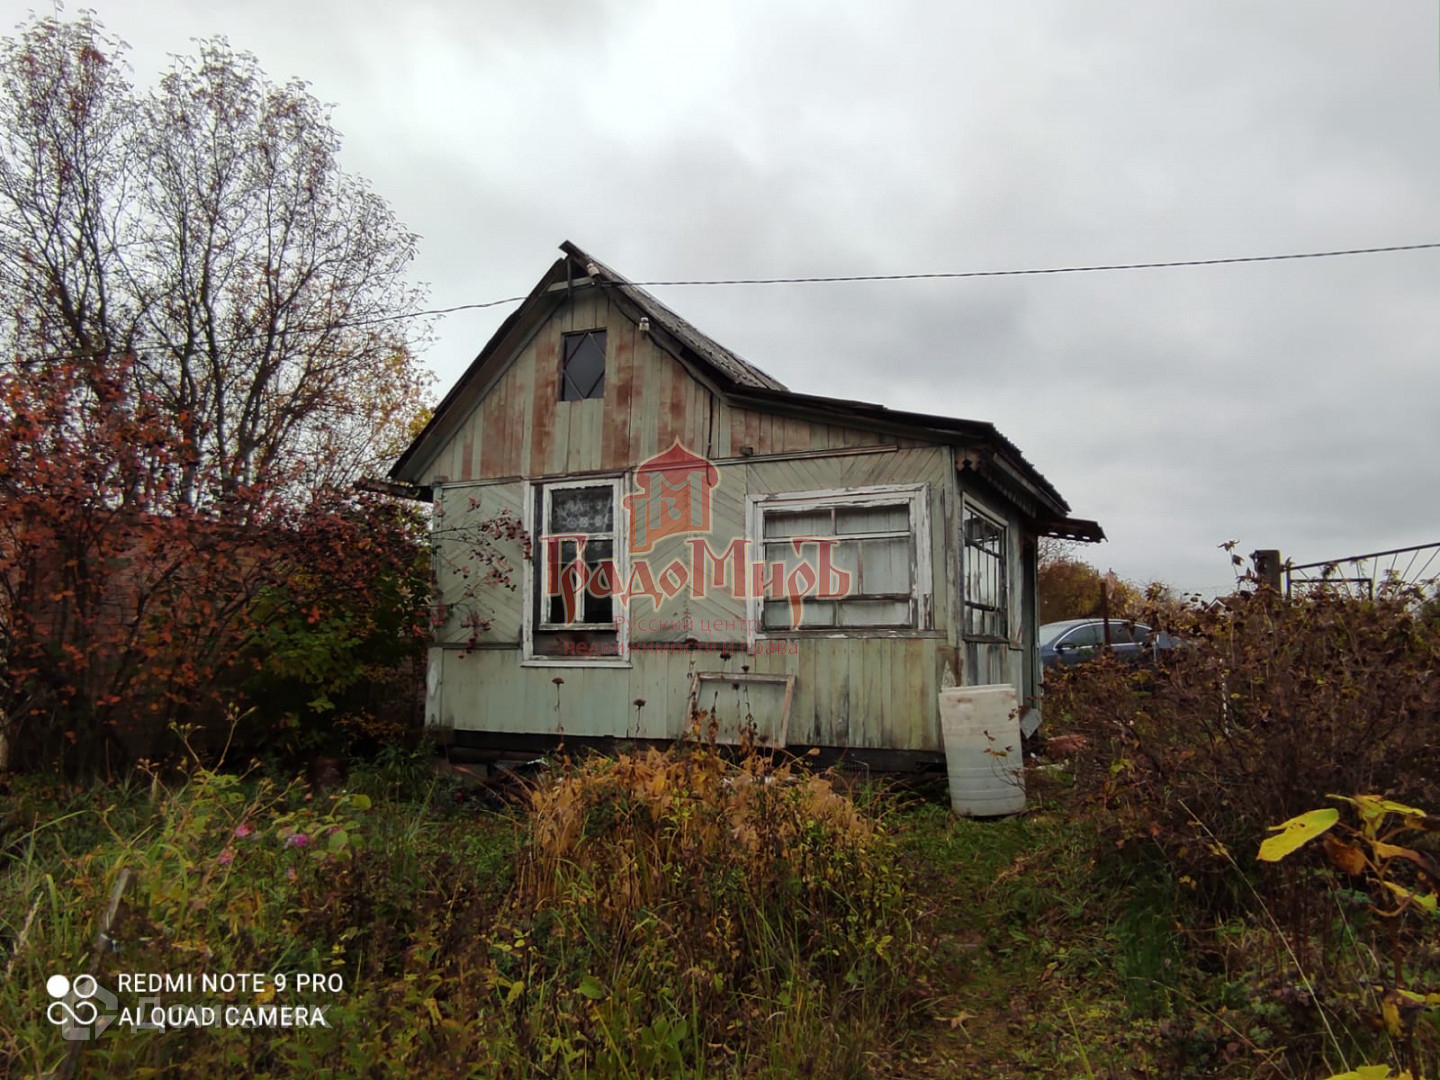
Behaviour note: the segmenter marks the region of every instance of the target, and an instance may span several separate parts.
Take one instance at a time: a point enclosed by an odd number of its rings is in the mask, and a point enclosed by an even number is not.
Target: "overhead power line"
[[[1414,244],[1233,257],[989,270],[917,272],[912,273],[744,278],[644,280],[628,283],[640,287],[750,286],[932,280],[1051,275],[1264,263],[1440,249],[1440,241]],[[485,309],[523,301],[527,296],[518,295],[499,299],[328,324],[323,327],[287,327],[284,332],[294,334],[361,327],[418,318],[443,316],[468,311]],[[228,344],[268,335],[258,333],[219,339],[216,344]],[[157,342],[147,344],[164,346]]]
[[[1202,259],[997,270],[773,278],[672,280],[637,282],[633,284],[645,286],[753,285],[953,279],[1172,268],[1283,261],[1423,250],[1440,248],[1438,242],[1405,245],[1268,255]]]
[[[1440,242],[1236,257],[990,270],[918,272],[914,273],[778,277],[768,278],[676,279],[634,281],[629,284],[644,287],[719,286],[743,286],[933,280],[1018,276],[1029,276],[1246,264],[1440,249]],[[379,322],[412,317],[437,316],[492,307],[524,300],[524,295],[401,315],[380,317],[366,322]]]

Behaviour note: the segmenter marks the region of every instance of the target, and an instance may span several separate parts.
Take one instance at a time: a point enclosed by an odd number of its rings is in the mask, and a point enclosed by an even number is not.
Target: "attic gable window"
[[[606,342],[606,331],[602,329],[564,334],[561,388],[561,400],[568,401],[604,398]]]

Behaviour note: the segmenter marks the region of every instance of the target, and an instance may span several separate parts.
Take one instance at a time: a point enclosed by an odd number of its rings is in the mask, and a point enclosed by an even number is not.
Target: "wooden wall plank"
[[[559,397],[559,359],[560,337],[559,319],[555,319],[541,329],[534,344],[534,383],[530,404],[531,415],[529,452],[527,474],[533,476],[547,475],[555,424],[556,403]]]
[[[456,650],[441,650],[443,669],[442,718],[456,728],[553,734],[557,725],[555,676],[562,678],[560,717],[567,735],[660,738],[677,738],[685,735],[691,670],[741,670],[796,675],[789,739],[792,744],[939,751],[936,688],[939,652],[933,639],[807,639],[797,642],[797,653],[737,654],[722,662],[718,653],[674,651],[635,653],[631,669],[521,667],[518,650],[488,649],[466,655]],[[706,699],[718,690],[728,710],[735,692],[730,684],[707,683]],[[637,713],[632,701],[642,697],[647,705]]]
[[[608,332],[614,337],[612,370],[606,374],[605,405],[601,446],[601,467],[609,469],[626,468],[634,464],[629,452],[632,398],[636,372],[635,358],[637,330],[632,322],[612,306]]]

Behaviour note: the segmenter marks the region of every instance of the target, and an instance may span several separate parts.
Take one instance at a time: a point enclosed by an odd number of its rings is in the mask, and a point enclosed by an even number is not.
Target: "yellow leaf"
[[[1302,814],[1270,829],[1278,835],[1269,837],[1261,844],[1257,858],[1263,861],[1279,861],[1329,829],[1338,821],[1339,811],[1333,808],[1322,808]]]
[[[1377,858],[1387,859],[1398,857],[1412,860],[1417,858],[1417,852],[1411,849],[1378,841],[1371,846]]]
[[[1382,1002],[1382,1014],[1387,1032],[1393,1037],[1401,1037],[1404,1033],[1404,1027],[1397,1002],[1388,996]],[[1383,1075],[1388,1077],[1389,1073],[1388,1067]]]
[[[1437,913],[1437,897],[1435,893],[1418,894],[1396,883],[1387,881],[1383,884],[1403,901],[1408,901],[1427,913],[1433,915]]]
[[[1408,1080],[1408,1072],[1395,1076],[1388,1065],[1365,1065],[1353,1070],[1331,1076],[1327,1080],[1392,1080]]]

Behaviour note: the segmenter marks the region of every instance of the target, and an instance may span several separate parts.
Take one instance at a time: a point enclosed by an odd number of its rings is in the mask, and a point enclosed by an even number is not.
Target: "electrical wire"
[[[755,286],[963,279],[1052,275],[1266,263],[1440,249],[1440,242],[1233,257],[989,270],[919,272],[913,273],[808,276],[761,278],[673,279],[624,282],[641,287]],[[321,327],[290,327],[283,332],[296,334],[356,328],[418,318],[440,317],[461,312],[485,309],[523,301],[527,296],[520,296],[334,323]],[[232,344],[268,335],[258,333],[219,339],[216,344]],[[82,358],[78,356],[55,355],[51,359]]]
[[[741,286],[967,279],[972,278],[1048,275],[1260,263],[1440,249],[1440,242],[1251,256],[1198,259],[993,270],[921,272],[916,273],[708,279],[670,279],[626,282],[639,287]],[[503,299],[393,316],[385,316],[353,325],[412,317],[445,315],[463,311],[487,308],[525,300],[523,295]]]

